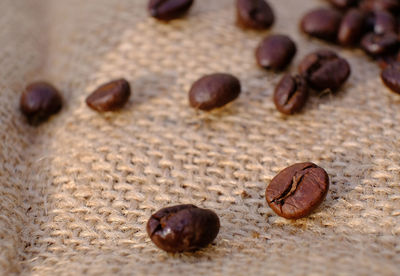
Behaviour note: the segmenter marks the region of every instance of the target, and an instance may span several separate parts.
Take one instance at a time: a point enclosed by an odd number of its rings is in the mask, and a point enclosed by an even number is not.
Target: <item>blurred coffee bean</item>
[[[148,9],[151,16],[156,18],[160,20],[167,21],[175,19],[184,16],[193,4],[194,0],[150,0],[148,5]]]
[[[396,34],[392,33],[377,34],[375,33],[368,33],[362,38],[361,42],[361,46],[364,51],[368,54],[375,57],[385,55],[396,52],[398,48],[399,44],[398,37]]]
[[[254,29],[267,29],[273,25],[275,18],[274,13],[271,7],[267,1],[263,0],[236,0],[237,20],[238,25],[245,28]]]
[[[62,98],[59,92],[53,85],[46,82],[36,82],[27,86],[20,99],[20,109],[27,119],[29,124],[36,126],[45,121],[52,115],[58,113],[62,106]]]
[[[258,64],[262,67],[266,69],[281,70],[285,68],[292,60],[296,52],[296,45],[289,37],[285,35],[278,35],[271,35],[267,37],[261,42],[256,50],[256,57]]]
[[[281,113],[289,115],[293,114],[301,110],[305,104],[308,98],[308,89],[306,81],[303,77],[299,76],[292,76],[286,73],[276,87],[274,93],[274,103],[276,107]]]
[[[358,44],[365,30],[365,20],[366,18],[365,13],[357,9],[350,9],[345,15],[341,23],[338,34],[338,41],[341,45],[348,46],[352,46]]]
[[[311,36],[321,39],[331,41],[336,41],[337,35],[341,22],[342,17],[341,13],[333,9],[321,8],[316,9],[312,10],[304,15],[301,21],[300,26],[303,32]]]
[[[351,71],[349,63],[344,59],[338,56],[335,52],[328,50],[319,50],[304,57],[299,66],[299,71],[302,76],[305,77],[309,85],[313,88],[320,91],[327,89],[334,91],[338,89],[343,85],[350,75]]]

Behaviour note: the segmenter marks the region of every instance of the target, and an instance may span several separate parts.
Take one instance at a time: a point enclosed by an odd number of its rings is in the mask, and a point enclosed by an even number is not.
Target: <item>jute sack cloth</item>
[[[400,97],[390,92],[381,84],[378,67],[358,50],[346,50],[304,37],[298,30],[299,17],[308,9],[326,3],[312,0],[271,0],[278,20],[269,32],[242,31],[236,27],[233,0],[197,0],[186,19],[163,24],[147,17],[145,0],[1,0],[0,5],[0,140],[0,275],[356,275],[398,275],[400,268]],[[282,74],[266,72],[256,66],[252,51],[267,33],[289,34],[298,44],[298,54],[289,71],[295,72],[301,56],[321,47],[334,49],[351,63],[353,75],[341,91],[335,95],[313,96],[302,114],[286,118],[277,112],[271,100],[273,89]],[[212,245],[195,253],[169,255],[156,248],[147,237],[145,225],[151,213],[162,207],[182,203],[190,203],[215,210],[221,218],[221,232]],[[331,187],[325,202],[310,217],[294,221],[277,217],[265,203],[264,192],[269,182],[280,170],[293,163],[311,160],[326,169],[331,178]],[[188,107],[187,92],[193,82],[205,73],[229,72],[242,79],[243,93],[238,100],[225,108],[209,113],[198,112]],[[18,110],[19,96],[27,83],[41,79],[50,81],[62,91],[65,103],[61,112],[46,123],[36,128],[28,126]],[[122,111],[103,115],[92,111],[84,103],[85,97],[99,85],[120,76],[130,81],[133,92],[130,102]]]

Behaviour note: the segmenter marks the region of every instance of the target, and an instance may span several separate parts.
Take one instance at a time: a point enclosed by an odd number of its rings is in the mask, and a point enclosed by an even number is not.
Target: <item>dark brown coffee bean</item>
[[[198,109],[203,110],[211,110],[215,108],[221,107],[236,99],[239,95],[241,91],[241,85],[239,80],[235,77],[233,75],[221,73],[217,73],[215,74],[207,75],[201,78],[194,83],[191,88],[189,92],[189,101],[191,106]]]
[[[87,97],[86,102],[89,107],[96,111],[101,112],[114,111],[123,107],[129,99],[131,92],[129,83],[123,79],[118,79],[105,84],[96,89],[92,94]]]
[[[273,25],[274,21],[274,13],[271,7],[267,1],[263,0],[237,0],[236,3],[237,15],[237,19],[238,25],[245,28],[256,29],[267,29]]]
[[[263,40],[259,45],[256,51],[256,57],[258,64],[262,67],[266,69],[281,70],[285,68],[292,60],[297,51],[295,43],[286,35],[270,35]]]
[[[178,205],[176,206],[164,208],[152,215],[147,224],[147,232],[152,241],[161,249],[173,253],[178,252],[193,251],[205,247],[215,239],[219,231],[220,223],[218,216],[211,210],[199,208],[193,205]]]
[[[323,8],[319,8],[311,11],[304,15],[301,21],[300,26],[303,32],[311,36],[321,39],[331,41],[335,41],[337,36],[341,21],[342,17],[338,11],[331,9]]]
[[[378,64],[379,65],[381,69],[385,69],[388,66],[395,63],[400,62],[400,51],[397,53],[389,54],[381,56],[380,56],[377,58]]]
[[[28,121],[31,125],[38,125],[48,119],[52,115],[56,113],[61,109],[62,105],[62,98],[60,94],[56,88],[52,85],[46,82],[36,82],[27,86],[20,99],[20,109],[26,117]]]
[[[328,50],[319,50],[308,55],[302,60],[299,66],[299,71],[302,76],[305,77],[309,85],[315,89],[321,91],[327,89],[334,91],[340,88],[348,78],[350,75],[351,71],[349,63],[344,59],[340,57],[332,51]]]
[[[398,62],[392,64],[388,66],[383,70],[381,74],[381,78],[384,84],[390,89],[394,92],[400,94],[400,62]]]
[[[325,170],[312,163],[308,162],[295,164],[281,171],[278,175],[274,177],[267,188],[265,193],[267,202],[273,211],[278,215],[288,219],[297,219],[302,218],[308,215],[319,206],[326,197],[329,187],[329,177]]]
[[[186,13],[190,8],[195,0],[150,0],[148,5],[148,9],[151,16],[156,18],[160,20],[167,21],[179,18],[186,14]]]
[[[340,9],[347,9],[358,4],[358,0],[328,0],[332,5]]]
[[[399,43],[398,38],[396,34],[392,33],[377,34],[373,33],[369,33],[364,36],[361,41],[361,46],[364,51],[368,54],[372,56],[380,56],[392,53],[398,50]]]
[[[369,17],[367,22],[369,26],[368,27],[369,30],[377,34],[390,33],[388,32],[396,33],[397,31],[397,22],[394,16],[390,13],[386,11],[379,11],[379,10],[371,13]]]
[[[341,23],[338,33],[338,41],[341,45],[348,46],[352,46],[358,44],[365,30],[365,18],[366,20],[365,14],[361,11],[357,9],[350,9],[345,15]]]
[[[301,110],[305,104],[308,98],[308,88],[306,82],[304,78],[300,76],[292,76],[286,73],[276,87],[274,93],[274,102],[276,107],[281,113],[289,115],[293,114]]]
[[[400,9],[400,1],[396,0],[362,0],[359,5],[361,9],[365,10],[366,11],[385,10],[394,13],[398,12]]]

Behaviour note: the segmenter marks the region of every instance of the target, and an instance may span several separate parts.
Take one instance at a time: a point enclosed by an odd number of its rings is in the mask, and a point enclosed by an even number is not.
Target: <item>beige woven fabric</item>
[[[400,268],[400,98],[383,87],[379,78],[379,69],[360,52],[333,48],[350,61],[353,73],[350,80],[339,94],[322,97],[314,96],[303,113],[292,117],[284,117],[276,111],[271,100],[273,89],[281,75],[262,71],[256,66],[253,55],[254,47],[267,32],[242,31],[235,26],[233,0],[197,0],[187,18],[164,25],[148,17],[145,10],[147,0],[1,0],[0,5],[0,138],[0,275],[323,275],[398,275]],[[196,253],[169,255],[156,248],[147,237],[145,224],[151,213],[162,207],[182,203],[190,203],[215,210],[220,216],[222,227],[214,244]],[[331,189],[324,204],[308,218],[291,221],[276,216],[265,202],[264,191],[272,177],[287,165],[303,161],[313,161],[327,170],[331,179]],[[223,109],[209,113],[198,112],[188,107],[187,92],[192,82],[204,74],[214,72],[231,72],[242,80],[243,93],[237,101]],[[38,128],[28,127],[18,110],[18,99],[25,85],[36,79],[50,80],[62,91],[65,101],[62,112]],[[300,58],[314,49],[331,46],[305,37],[298,32],[297,23],[302,13],[322,2],[309,0],[271,0],[278,19],[271,32],[289,34],[298,44],[298,53],[291,69],[294,72]],[[83,100],[98,84],[123,76],[131,82],[133,95],[128,105],[120,112],[102,115],[89,110]]]

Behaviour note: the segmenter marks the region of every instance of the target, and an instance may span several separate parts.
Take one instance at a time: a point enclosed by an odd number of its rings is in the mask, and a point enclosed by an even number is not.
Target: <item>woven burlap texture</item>
[[[278,21],[268,32],[243,31],[235,26],[234,0],[197,0],[186,18],[164,24],[147,17],[145,0],[1,0],[0,5],[0,88],[1,185],[0,190],[0,275],[334,275],[396,275],[400,269],[400,97],[388,91],[381,83],[378,67],[359,51],[342,49],[307,38],[298,31],[298,20],[304,12],[325,2],[308,0],[271,0]],[[298,44],[298,53],[290,70],[294,73],[301,57],[318,47],[332,48],[348,59],[352,67],[352,77],[337,95],[313,96],[302,114],[286,118],[277,112],[271,100],[274,86],[282,74],[266,72],[257,67],[253,56],[256,45],[267,33],[286,33]],[[220,234],[212,245],[195,253],[169,255],[156,248],[146,234],[145,225],[150,215],[159,208],[180,203],[190,203],[215,210],[221,221]],[[311,160],[326,169],[331,179],[331,187],[325,202],[310,217],[292,221],[277,217],[265,202],[264,191],[269,182],[280,170],[293,163]],[[238,100],[224,108],[210,113],[198,112],[188,107],[187,92],[193,82],[202,75],[214,72],[229,72],[241,78],[243,91]],[[29,127],[18,110],[19,96],[27,83],[40,79],[49,80],[62,91],[65,104],[61,112],[37,128]],[[123,111],[110,114],[99,114],[89,109],[84,102],[85,97],[101,83],[124,76],[131,83],[133,95]]]

